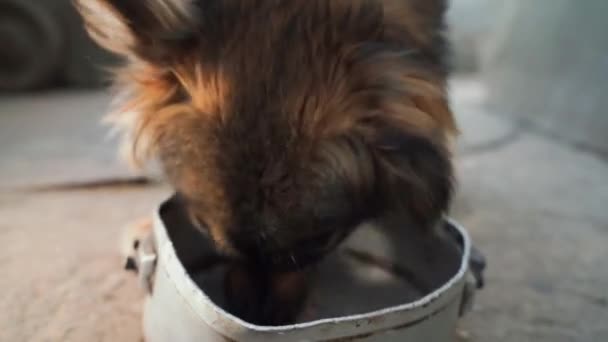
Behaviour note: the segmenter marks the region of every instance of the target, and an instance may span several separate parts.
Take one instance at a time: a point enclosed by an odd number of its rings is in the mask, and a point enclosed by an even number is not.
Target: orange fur
[[[116,72],[118,95],[117,110],[107,118],[123,134],[127,153],[135,165],[142,166],[150,159],[157,159],[197,227],[208,232],[220,252],[231,256],[244,267],[242,275],[264,274],[278,280],[265,295],[282,303],[295,303],[291,289],[296,278],[274,277],[282,272],[296,271],[320,260],[361,223],[367,220],[397,220],[404,229],[419,229],[430,232],[447,208],[451,197],[453,173],[448,142],[458,131],[447,100],[444,28],[445,0],[77,0],[91,36],[103,46],[124,56],[127,64]],[[254,320],[284,322],[294,311],[259,309],[272,317],[261,317],[258,311],[249,312]],[[253,301],[268,306],[267,297]]]
[[[390,212],[406,212],[417,225],[427,227],[446,209],[451,191],[452,173],[448,143],[457,130],[447,99],[443,33],[444,0],[251,0],[227,0],[211,4],[201,0],[78,0],[89,30],[99,43],[126,57],[126,65],[116,72],[120,103],[108,119],[125,136],[125,147],[134,165],[142,166],[151,158],[159,159],[169,181],[188,201],[192,215],[208,228],[219,247],[237,254],[247,254],[258,234],[271,237],[263,248],[288,249],[302,240],[313,239],[328,230],[325,215],[341,222],[336,234],[364,218],[378,217]]]

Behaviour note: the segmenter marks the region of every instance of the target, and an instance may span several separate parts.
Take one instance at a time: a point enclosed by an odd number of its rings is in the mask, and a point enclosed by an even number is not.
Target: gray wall
[[[452,43],[453,55],[453,64],[456,72],[477,72],[480,66],[480,62],[481,52],[496,23],[497,6],[509,0],[451,0],[448,14],[449,32],[450,39]]]
[[[547,133],[583,147],[603,153],[608,153],[608,58],[608,0],[586,0],[582,1],[566,0],[508,0],[510,4],[500,12],[499,26],[484,50],[483,75],[489,90],[489,107],[501,114],[509,116]]]

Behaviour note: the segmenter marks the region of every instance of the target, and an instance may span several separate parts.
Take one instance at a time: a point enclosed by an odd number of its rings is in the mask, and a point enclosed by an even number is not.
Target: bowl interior
[[[447,222],[438,230],[443,233],[431,238],[415,232],[411,229],[381,227],[370,224],[361,226],[332,254],[317,266],[318,269],[307,304],[300,317],[298,323],[360,314],[415,301],[434,291],[450,280],[459,271],[462,257],[462,242],[455,238],[454,229]],[[178,201],[173,199],[163,206],[160,214],[180,261],[199,288],[219,307],[225,307],[225,302],[222,284],[226,268],[225,264],[218,262],[211,243],[207,237],[196,230],[189,222]]]

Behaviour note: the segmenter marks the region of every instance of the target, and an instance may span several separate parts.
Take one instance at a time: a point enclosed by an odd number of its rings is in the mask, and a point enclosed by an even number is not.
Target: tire
[[[42,2],[29,0],[0,0],[0,62],[0,90],[9,91],[15,91],[30,90],[46,86],[56,77],[59,70],[62,66],[66,44],[66,37],[64,28],[56,14],[50,6],[45,5],[46,1]]]
[[[70,2],[66,1],[67,5],[62,7],[61,13],[65,23],[67,37],[70,44],[70,48],[66,50],[65,67],[63,73],[63,77],[68,87],[81,88],[96,88],[109,84],[111,74],[108,72],[108,68],[118,65],[119,59],[114,55],[104,50],[91,40],[84,28],[84,24],[80,16],[73,6],[69,6]]]

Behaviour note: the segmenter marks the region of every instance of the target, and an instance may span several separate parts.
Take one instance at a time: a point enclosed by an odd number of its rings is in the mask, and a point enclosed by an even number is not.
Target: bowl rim
[[[216,304],[199,288],[188,274],[177,255],[162,218],[161,214],[168,205],[168,201],[164,201],[155,212],[153,218],[153,229],[157,252],[157,262],[156,271],[163,270],[192,311],[216,331],[226,336],[233,338],[243,337],[243,333],[272,334],[287,334],[327,326],[351,324],[355,326],[357,334],[366,334],[397,327],[411,326],[430,318],[455,301],[460,300],[469,269],[469,262],[472,243],[466,230],[454,220],[448,217],[444,217],[444,221],[453,228],[460,236],[453,239],[461,239],[462,251],[460,265],[457,272],[444,284],[428,294],[414,301],[396,305],[364,313],[330,318],[326,318],[288,325],[276,326],[262,326],[249,323],[231,314]],[[405,319],[398,314],[415,313],[413,317]],[[392,321],[385,318],[396,316]]]

